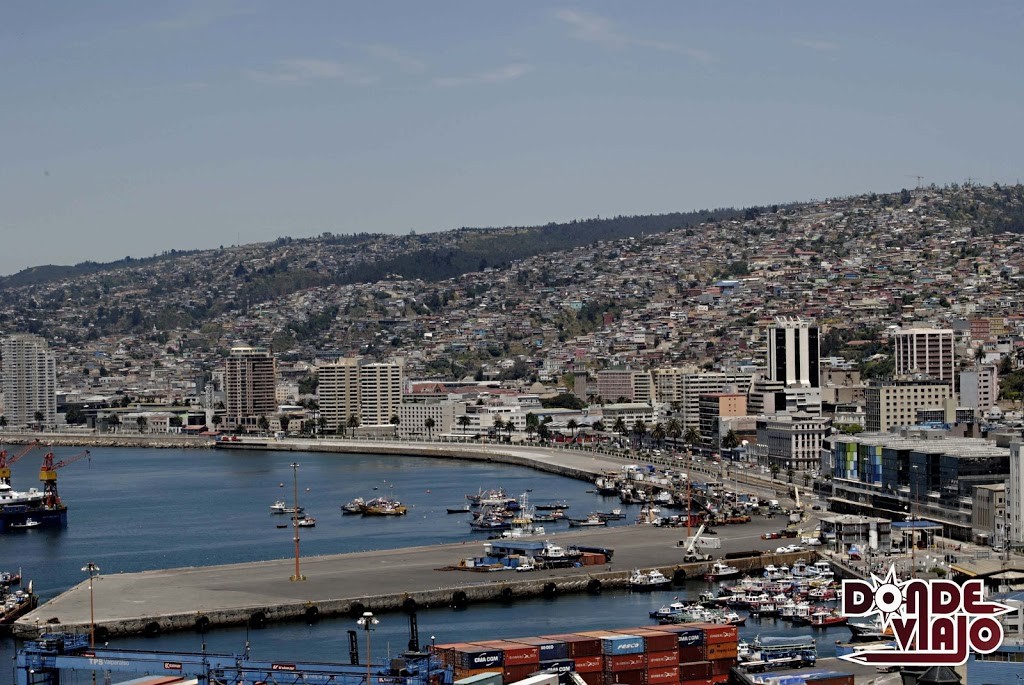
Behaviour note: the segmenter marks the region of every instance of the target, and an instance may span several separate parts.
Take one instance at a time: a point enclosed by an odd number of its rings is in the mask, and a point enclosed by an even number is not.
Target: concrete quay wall
[[[467,581],[443,588],[356,595],[344,598],[291,601],[269,597],[264,602],[216,608],[189,607],[187,599],[175,604],[176,612],[144,613],[116,618],[104,617],[101,610],[95,621],[97,640],[103,640],[113,636],[146,635],[183,631],[200,631],[217,627],[244,626],[259,628],[273,623],[303,621],[309,622],[332,617],[357,617],[368,610],[378,614],[383,613],[442,608],[462,608],[485,602],[508,602],[537,597],[555,598],[559,595],[581,593],[599,594],[605,590],[627,590],[630,571],[610,571],[601,566],[554,570],[537,576],[507,572],[457,572]],[[59,610],[58,606],[45,605],[15,623],[13,630],[15,637],[30,639],[48,631],[85,632],[90,628],[86,615],[72,621],[48,616]],[[800,552],[739,559],[728,562],[747,573],[757,573],[769,564],[791,564],[799,558],[814,559],[816,555]],[[680,585],[688,579],[700,579],[711,568],[711,561],[686,564],[653,565],[645,568],[656,568]],[[84,582],[68,593],[88,593]]]

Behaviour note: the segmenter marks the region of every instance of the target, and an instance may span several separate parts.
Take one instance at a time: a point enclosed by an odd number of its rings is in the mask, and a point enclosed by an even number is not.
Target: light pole
[[[911,490],[910,494],[911,498],[911,522],[910,526],[911,530],[911,578],[916,578],[916,548],[917,544],[916,537],[916,526],[915,519],[917,504],[917,496],[916,494],[918,485],[917,480],[918,465],[914,464],[911,467]]]
[[[93,581],[95,576],[99,574],[100,568],[92,562],[88,562],[81,570],[89,574],[89,587],[90,609],[90,633],[89,646],[92,650],[95,646],[95,632],[94,609]]]
[[[367,668],[366,685],[370,685],[370,681],[372,672],[371,659],[371,642],[370,635],[373,628],[380,621],[369,611],[365,611],[356,623],[363,628],[366,634],[367,656]]]
[[[295,572],[290,579],[292,581],[302,581],[306,578],[300,573],[300,546],[299,523],[299,507],[297,481],[297,473],[298,463],[293,462],[289,465],[293,468],[293,494],[294,510],[292,517],[294,535],[295,557]]]

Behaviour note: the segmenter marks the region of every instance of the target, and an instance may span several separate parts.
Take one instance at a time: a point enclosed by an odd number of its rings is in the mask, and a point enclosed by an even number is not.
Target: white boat
[[[300,507],[289,507],[284,500],[276,500],[270,507],[270,514],[302,514],[304,508]]]
[[[608,525],[608,520],[595,513],[591,513],[584,519],[568,519],[570,527],[583,527],[606,526]]]
[[[12,523],[7,527],[14,529],[27,529],[37,527],[41,525],[41,522],[31,518],[27,518],[22,522],[16,523]]]
[[[737,568],[721,562],[715,562],[712,566],[710,571],[705,574],[705,579],[711,581],[725,580],[739,577],[742,572]]]
[[[653,569],[646,571],[642,571],[636,568],[629,577],[628,583],[631,590],[647,591],[667,588],[671,586],[671,579],[666,576],[657,569]]]
[[[316,523],[316,519],[312,517],[306,516],[302,516],[297,519],[296,525],[300,527],[314,527]]]

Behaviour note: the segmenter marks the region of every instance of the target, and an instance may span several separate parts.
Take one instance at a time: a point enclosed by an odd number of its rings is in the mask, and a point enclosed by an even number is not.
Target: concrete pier
[[[686,529],[643,526],[626,526],[575,531],[546,537],[556,544],[612,548],[615,554],[609,565],[525,572],[480,572],[448,570],[462,559],[482,555],[483,541],[306,558],[299,561],[303,581],[288,580],[295,572],[295,559],[206,567],[184,568],[95,577],[93,599],[98,639],[112,635],[145,634],[247,624],[256,627],[277,621],[308,620],[320,617],[361,614],[365,610],[383,612],[414,608],[441,607],[576,592],[591,592],[624,587],[633,568],[657,568],[670,577],[681,571],[687,577],[699,576],[709,564],[681,564],[682,550],[677,543],[686,536]],[[13,627],[16,637],[33,637],[47,630],[88,631],[90,619],[89,581],[85,581],[21,618]],[[778,529],[778,521],[761,520],[748,524],[721,528],[722,552],[774,548],[774,541],[761,541],[761,532]],[[771,563],[790,563],[800,557],[813,558],[812,552],[783,555],[768,554],[757,560],[736,562],[752,569]]]

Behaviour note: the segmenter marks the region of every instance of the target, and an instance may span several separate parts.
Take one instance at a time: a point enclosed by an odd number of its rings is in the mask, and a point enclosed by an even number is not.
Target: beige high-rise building
[[[889,384],[872,384],[865,388],[866,431],[871,432],[886,432],[895,426],[910,426],[918,424],[918,412],[929,410],[941,411],[944,415],[951,405],[953,396],[951,384],[938,381],[897,381]]]
[[[3,364],[2,385],[4,396],[4,415],[9,426],[18,428],[38,424],[44,427],[53,427],[56,423],[56,374],[55,359],[44,339],[38,336],[29,334],[17,334],[4,338],[1,351]]]
[[[952,384],[954,380],[955,364],[954,331],[950,329],[915,328],[898,330],[894,333],[895,353],[895,375],[900,376],[908,376],[920,374],[936,380],[941,380]]]
[[[255,431],[259,429],[259,420],[262,416],[269,420],[273,418],[277,411],[276,388],[276,362],[270,350],[262,347],[237,346],[231,349],[225,367],[226,423],[228,429],[240,428],[247,431]]]
[[[401,365],[396,363],[374,363],[358,358],[344,358],[333,362],[317,364],[320,416],[325,422],[325,431],[334,432],[341,426],[347,426],[351,417],[355,416],[360,425],[388,425],[394,416],[399,416],[402,397],[403,374]]]

